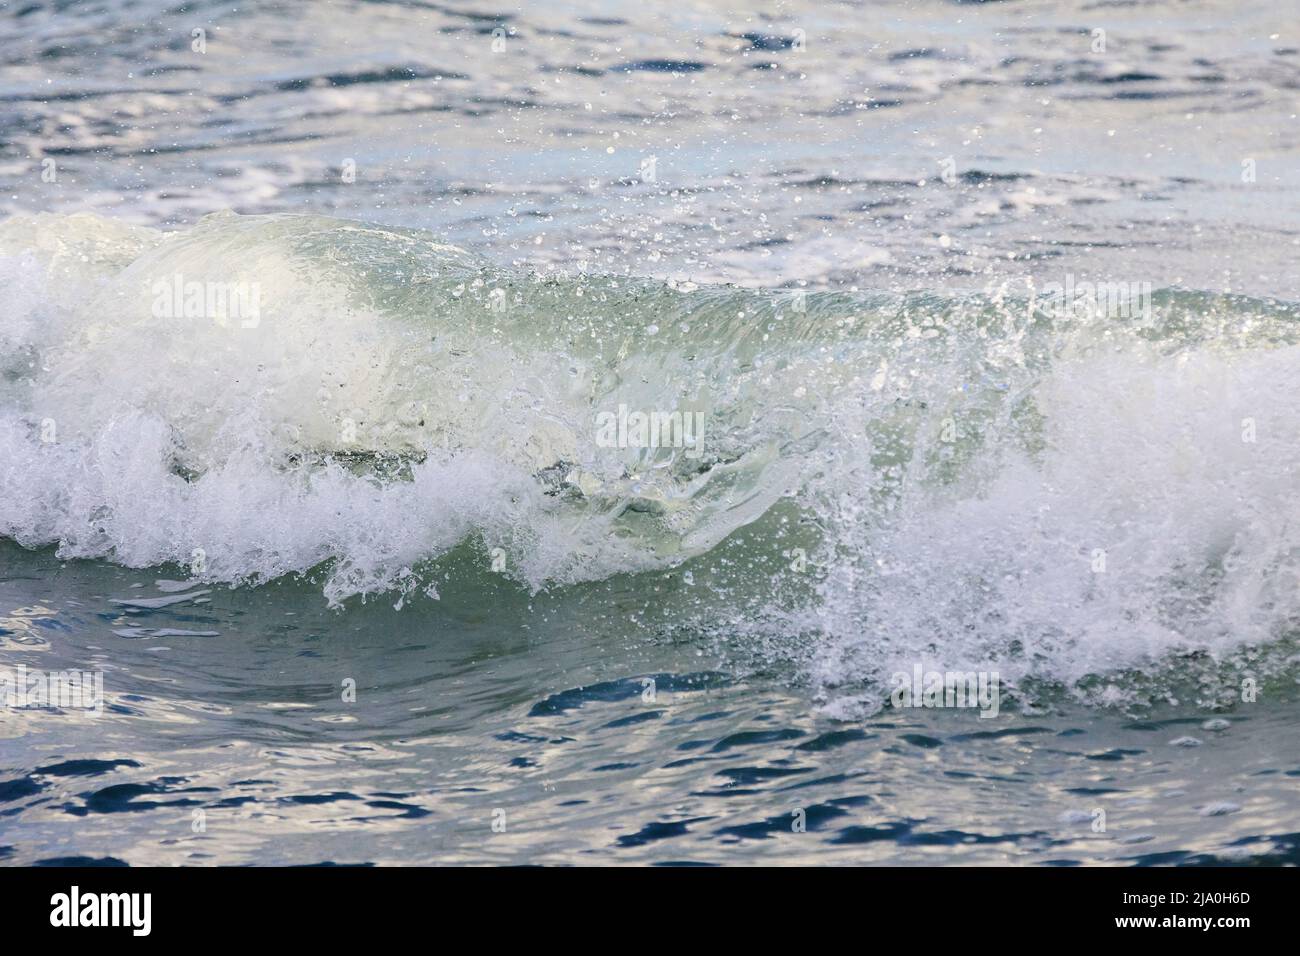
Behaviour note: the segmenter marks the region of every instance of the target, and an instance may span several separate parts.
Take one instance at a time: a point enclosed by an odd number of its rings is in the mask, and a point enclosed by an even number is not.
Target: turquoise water
[[[819,718],[811,693],[781,673],[739,667],[708,645],[637,626],[672,582],[666,575],[592,586],[534,600],[508,587],[446,594],[436,606],[397,612],[382,604],[330,613],[313,587],[285,582],[254,590],[213,590],[207,602],[136,613],[109,602],[155,592],[138,574],[92,562],[60,562],[47,552],[19,557],[7,546],[3,600],[6,662],[27,661],[34,667],[103,667],[109,704],[102,716],[34,711],[6,719],[3,860],[16,865],[78,857],[135,864],[728,862],[1141,864],[1296,863],[1295,795],[1300,756],[1292,732],[1294,699],[1213,711],[1183,704],[1158,706],[1140,717],[1066,704],[984,721],[971,712],[915,710],[846,723]],[[126,637],[114,632],[164,628],[177,633]],[[355,703],[342,701],[346,678],[356,680]],[[1220,731],[1201,728],[1216,716],[1229,722]],[[493,831],[494,811],[504,811],[504,832]],[[1201,746],[1170,745],[1190,736]]]

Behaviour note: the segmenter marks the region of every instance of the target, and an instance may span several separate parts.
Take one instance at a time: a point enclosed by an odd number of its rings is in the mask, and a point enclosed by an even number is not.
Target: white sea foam
[[[835,715],[878,704],[877,689],[893,671],[997,670],[1009,687],[1037,677],[1070,683],[1192,653],[1215,656],[1296,633],[1300,563],[1300,353],[1290,306],[1162,292],[1141,324],[1054,318],[1004,300],[812,296],[795,312],[788,295],[713,289],[685,292],[617,279],[543,280],[496,270],[420,234],[319,218],[221,216],[173,237],[84,217],[43,217],[0,224],[4,404],[0,405],[0,533],[26,545],[143,568],[179,564],[194,586],[262,581],[318,569],[326,596],[437,594],[427,565],[466,542],[481,561],[534,589],[708,560],[718,544],[786,498],[819,532],[806,601],[769,601],[745,622],[734,621],[749,595],[714,593],[715,623],[816,633],[809,668]],[[252,329],[214,315],[179,317],[149,308],[151,277],[180,275],[217,282],[257,281],[262,320]],[[708,415],[704,457],[673,447],[602,447],[597,415],[621,407]]]
[[[1011,684],[1039,675],[1067,683],[1199,652],[1220,656],[1245,646],[1268,644],[1300,626],[1300,347],[1289,347],[1243,354],[1219,353],[1211,347],[1164,357],[1151,348],[1058,362],[1032,393],[1045,427],[1038,451],[994,446],[972,467],[968,480],[937,488],[914,483],[880,524],[841,523],[844,546],[866,560],[839,562],[823,584],[816,624],[834,637],[819,644],[814,668],[822,683],[839,686],[915,662],[961,669],[996,665]],[[838,697],[833,712],[852,713],[862,702]],[[1254,440],[1243,442],[1243,419],[1253,421]]]

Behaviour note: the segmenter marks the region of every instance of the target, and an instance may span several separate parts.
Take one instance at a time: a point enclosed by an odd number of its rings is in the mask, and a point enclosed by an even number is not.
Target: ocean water
[[[480,3],[0,4],[0,691],[0,862],[140,864],[734,863],[1139,865],[1294,864],[1300,860],[1300,198],[1300,9],[1292,3],[887,2],[775,4],[760,15],[711,3]],[[930,675],[964,674],[990,694],[966,707],[920,694]],[[30,690],[76,673],[93,691],[49,702]]]

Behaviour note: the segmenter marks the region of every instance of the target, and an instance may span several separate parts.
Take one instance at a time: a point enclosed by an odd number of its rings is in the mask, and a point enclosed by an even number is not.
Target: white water
[[[4,398],[0,414],[0,533],[30,547],[55,545],[64,558],[102,558],[132,567],[182,564],[199,583],[254,583],[319,567],[331,603],[357,595],[438,596],[427,563],[470,541],[474,557],[534,589],[727,558],[713,549],[787,496],[821,531],[815,545],[802,599],[754,601],[765,571],[746,587],[692,599],[735,630],[816,632],[809,668],[837,714],[873,704],[856,691],[926,658],[941,666],[998,670],[1012,686],[1034,676],[1071,683],[1196,651],[1216,658],[1296,632],[1300,562],[1300,353],[1289,308],[1188,294],[1159,298],[1150,323],[1045,319],[1012,299],[813,297],[800,312],[785,294],[673,289],[588,277],[542,282],[491,268],[419,234],[318,218],[217,217],[173,236],[87,217],[39,217],[0,224]],[[700,407],[709,419],[705,456],[695,461],[679,449],[607,449],[596,443],[592,415],[623,403],[642,408]],[[252,329],[213,315],[189,319],[157,314],[153,282],[180,273],[188,280],[259,283],[261,312]],[[758,533],[758,563],[784,552],[779,519]]]

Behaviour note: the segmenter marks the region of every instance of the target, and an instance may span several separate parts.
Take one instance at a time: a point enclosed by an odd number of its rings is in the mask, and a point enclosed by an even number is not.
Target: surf
[[[25,546],[140,568],[178,566],[197,583],[243,586],[310,574],[333,605],[366,598],[436,599],[438,562],[465,556],[535,592],[634,574],[671,573],[727,582],[688,602],[678,621],[762,636],[816,633],[803,665],[827,689],[873,684],[922,660],[940,670],[994,662],[1012,685],[1045,673],[1069,683],[1189,652],[1222,655],[1295,635],[1300,554],[1295,476],[1300,468],[1300,346],[1295,303],[1181,290],[1153,290],[1131,314],[1060,307],[1027,282],[958,296],[701,287],[631,277],[506,269],[420,231],[315,216],[218,214],[171,233],[84,215],[15,217],[0,225],[0,278],[7,292],[0,333],[0,533]],[[630,424],[633,414],[692,426],[665,442]]]

